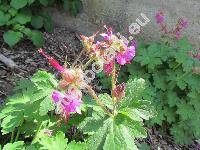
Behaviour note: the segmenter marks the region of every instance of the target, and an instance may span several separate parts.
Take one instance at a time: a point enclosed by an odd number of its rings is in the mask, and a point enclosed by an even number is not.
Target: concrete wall
[[[189,25],[184,34],[188,36],[191,41],[195,46],[195,47],[199,47],[200,39],[200,0],[82,0],[83,4],[83,12],[75,18],[72,17],[68,14],[59,9],[54,8],[53,13],[53,17],[56,25],[60,26],[64,26],[74,31],[77,31],[84,34],[91,34],[96,31],[100,28],[105,24],[113,26],[116,32],[120,32],[122,34],[127,35],[129,25],[133,22],[135,22],[136,18],[140,17],[140,14],[143,13],[151,20],[146,26],[142,28],[143,30],[142,35],[137,36],[144,36],[146,40],[150,39],[155,39],[159,38],[158,30],[158,26],[155,22],[154,16],[156,11],[161,10],[165,13],[167,21],[169,27],[173,27],[176,23],[176,22],[180,17],[188,19]]]

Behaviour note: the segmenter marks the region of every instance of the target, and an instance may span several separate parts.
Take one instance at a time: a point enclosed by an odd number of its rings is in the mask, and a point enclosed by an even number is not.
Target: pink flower
[[[200,60],[200,53],[197,54],[193,56],[193,57]]]
[[[73,73],[70,69],[65,69],[62,73],[62,79],[59,84],[60,87],[62,88],[66,88],[68,85],[73,83],[74,81],[75,83],[75,77]]]
[[[125,96],[125,92],[126,84],[124,83],[117,85],[113,91],[113,96],[117,98],[117,100],[119,100],[123,97]]]
[[[137,43],[133,42],[130,47],[129,47],[124,51],[126,52],[119,52],[117,55],[117,61],[120,65],[124,65],[130,62],[135,56],[135,46],[133,46]]]
[[[81,92],[77,90],[73,89],[72,89],[67,92],[69,93],[64,94],[58,91],[54,91],[52,94],[52,98],[54,102],[55,103],[57,108],[56,109],[56,113],[59,114],[63,114],[61,115],[67,119],[65,120],[68,120],[70,116],[70,113],[77,113],[81,114],[80,106],[82,102],[81,98],[82,96]]]
[[[112,73],[114,67],[114,63],[113,60],[108,63],[109,64],[104,64],[103,66],[103,70],[106,75],[110,76]]]
[[[181,37],[181,31],[177,30],[175,32],[175,36],[178,41]]]
[[[179,22],[179,26],[182,28],[187,28],[188,26],[188,21],[184,19],[180,19]]]
[[[49,137],[51,137],[53,133],[53,131],[51,130],[46,129],[42,132],[45,132],[43,133]]]
[[[156,13],[155,18],[157,23],[159,24],[163,23],[164,19],[164,15],[163,12],[160,11]]]
[[[59,64],[57,60],[56,60],[52,57],[49,56],[45,54],[43,48],[42,50],[41,48],[37,51],[46,58],[48,59],[50,65],[52,66],[57,70],[61,72],[64,71],[64,68]]]
[[[113,34],[112,29],[113,28],[107,28],[106,24],[104,27],[106,28],[107,32],[108,33],[105,33],[99,34],[103,37],[104,41],[110,41]]]

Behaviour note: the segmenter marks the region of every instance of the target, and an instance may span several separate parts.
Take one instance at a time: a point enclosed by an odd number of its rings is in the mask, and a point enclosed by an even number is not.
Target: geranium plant
[[[162,135],[171,135],[177,143],[186,144],[191,144],[195,140],[200,138],[199,126],[200,122],[200,115],[198,106],[200,105],[199,97],[200,95],[200,51],[194,49],[186,37],[183,37],[182,31],[189,25],[186,19],[180,18],[177,22],[176,26],[170,30],[165,21],[165,16],[163,12],[160,11],[156,13],[155,18],[161,31],[164,33],[159,41],[151,41],[147,43],[143,41],[138,41],[137,45],[137,54],[131,64],[128,64],[119,77],[121,81],[123,78],[133,79],[139,77],[145,79],[146,83],[149,87],[147,88],[148,92],[142,95],[149,100],[151,100],[157,113],[158,114],[147,123],[157,130],[159,130]],[[108,83],[106,77],[101,75],[101,80],[104,86]]]
[[[1,125],[3,135],[7,134],[11,136],[10,143],[4,146],[4,150],[14,147],[21,149],[25,148],[30,149],[57,149],[61,150],[68,149],[101,149],[110,150],[125,149],[123,150],[131,149],[136,150],[137,146],[134,140],[137,138],[143,138],[147,136],[146,130],[143,126],[143,119],[147,120],[152,116],[152,112],[149,101],[144,99],[143,94],[145,87],[145,81],[141,78],[129,80],[127,83],[118,83],[118,76],[120,69],[131,61],[135,56],[136,46],[135,41],[130,44],[125,43],[114,35],[111,28],[107,28],[107,33],[98,34],[102,37],[102,41],[95,41],[96,34],[90,37],[81,36],[85,51],[89,57],[89,61],[84,65],[77,66],[73,65],[69,67],[65,65],[61,66],[54,58],[47,55],[43,49],[39,49],[39,53],[45,57],[61,76],[59,80],[51,74],[44,71],[40,71],[33,76],[30,80],[24,80],[18,83],[16,89],[16,94],[9,98],[6,104],[2,109],[0,113]],[[89,82],[87,74],[84,71],[91,63],[95,63],[95,71],[104,71],[106,75],[111,77],[112,88],[109,93],[97,94]],[[69,143],[64,134],[72,124],[77,126],[80,131],[82,131],[85,136],[81,143],[73,141]]]

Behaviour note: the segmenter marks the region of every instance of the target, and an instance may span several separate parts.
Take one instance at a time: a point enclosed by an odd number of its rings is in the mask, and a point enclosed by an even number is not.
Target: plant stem
[[[116,85],[115,86],[116,82],[116,71],[115,62],[113,62],[113,66],[112,77],[112,90],[114,90]]]
[[[178,68],[181,64],[182,63],[178,63],[173,69],[173,71]]]
[[[111,92],[113,105],[113,114],[115,117],[116,105],[116,98],[114,96],[113,92],[116,86],[116,70],[115,61],[113,61],[113,65],[112,78],[112,82],[111,80],[112,84],[112,88]]]
[[[42,121],[40,124],[41,125],[39,125],[35,135],[32,141],[32,144],[34,142],[38,135],[38,134],[42,127],[43,123]]]
[[[17,134],[15,138],[15,143],[18,139],[20,134],[20,130],[18,128]]]
[[[86,88],[87,89],[89,94],[93,97],[101,108],[111,117],[113,117],[113,116],[107,109],[104,104],[98,97],[95,92],[92,88],[91,86],[87,85]]]
[[[19,127],[22,126],[22,125],[24,121],[24,117],[21,121],[20,125],[19,125],[17,133],[15,139],[15,143],[18,139],[20,134],[20,130]]]
[[[11,143],[13,143],[14,138],[14,134],[15,132],[13,129],[11,136],[10,144]]]
[[[190,73],[192,72],[185,72],[183,75],[178,78],[179,80],[186,76]]]
[[[90,64],[93,60],[94,59],[90,59],[85,63],[87,64],[83,65],[83,70],[85,70]]]
[[[76,59],[72,65],[73,68],[81,57],[83,53],[84,51],[85,53],[85,48],[83,48],[81,52]]]

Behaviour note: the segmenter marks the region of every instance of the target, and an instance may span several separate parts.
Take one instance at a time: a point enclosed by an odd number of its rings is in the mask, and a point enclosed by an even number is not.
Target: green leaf
[[[111,123],[113,122],[109,119],[105,121],[104,122],[104,123],[102,127],[98,129],[98,131],[93,134],[93,135],[89,137],[86,144],[87,144],[87,148],[90,149],[102,149],[103,147],[103,143],[101,142],[103,142],[105,138],[109,127],[110,127],[110,123]]]
[[[71,14],[75,16],[79,13],[82,8],[82,4],[80,0],[75,0],[71,2],[71,5],[70,10]]]
[[[93,117],[88,117],[83,120],[79,125],[79,128],[84,132],[89,134],[93,134],[95,132],[102,126],[103,126],[103,123],[106,118],[104,117],[99,117],[101,116],[95,117],[95,115],[91,116]]]
[[[107,133],[105,142],[103,148],[105,150],[121,150],[125,149],[125,145],[123,145],[123,141],[124,141],[122,133],[120,131],[119,127],[117,126],[113,123],[111,123],[108,129],[108,133]],[[132,140],[133,142],[133,139]]]
[[[39,0],[40,2],[43,6],[47,6],[48,4],[48,0]]]
[[[36,1],[34,0],[27,0],[29,5],[30,5]]]
[[[134,139],[140,137],[146,137],[146,132],[144,128],[142,127],[143,125],[142,123],[133,121],[127,117],[120,114],[113,118],[109,118],[106,120],[101,122],[103,122],[103,123],[99,129],[93,134],[89,137],[86,144],[88,149],[95,149],[114,150],[134,150],[138,149],[134,142]]]
[[[164,111],[162,108],[163,107],[158,107],[157,110],[158,113],[157,114],[151,121],[155,124],[157,124],[161,126],[162,126],[162,122],[165,120]]]
[[[31,25],[36,29],[40,29],[43,25],[43,18],[40,16],[33,16],[31,21]]]
[[[11,6],[6,3],[7,2],[2,2],[0,6],[0,11],[7,12],[10,7]]]
[[[182,120],[186,120],[190,118],[191,118],[191,116],[194,112],[193,106],[190,105],[184,102],[180,102],[182,103],[178,104],[178,108],[176,112],[178,114],[179,114],[182,119]]]
[[[190,139],[191,135],[187,135],[186,131],[185,133],[183,127],[180,125],[176,125],[175,123],[171,129],[171,133],[174,137],[176,142],[182,144],[188,144],[192,142],[192,138],[191,137]]]
[[[151,43],[149,47],[147,49],[141,48],[143,49],[138,49],[137,54],[136,58],[135,56],[135,61],[140,63],[142,66],[147,65],[149,69],[153,69],[158,65],[162,64],[162,59],[161,59],[163,55],[163,51],[161,51],[160,46],[156,43]]]
[[[65,138],[65,134],[61,132],[59,132],[55,135],[57,136],[49,137],[47,135],[43,135],[38,141],[41,145],[41,148],[45,150],[66,150],[67,146],[67,144],[68,140]]]
[[[69,11],[70,7],[69,0],[63,0],[63,7],[65,11]]]
[[[21,113],[14,113],[16,114],[9,115],[4,118],[1,124],[2,129],[3,127],[2,132],[4,134],[6,134],[10,132],[14,131],[15,127],[18,127],[23,119],[23,114]]]
[[[54,110],[55,106],[54,108],[54,104],[51,97],[51,93],[46,97],[44,99],[40,104],[39,114],[42,116],[46,115],[48,112]]]
[[[5,12],[0,11],[0,26],[2,26],[6,24],[7,24],[8,20],[9,22],[10,16],[11,15],[7,14],[3,13]]]
[[[3,150],[25,150],[24,143],[23,141],[17,141],[19,142],[10,143],[6,144],[3,148]]]
[[[125,108],[123,109],[122,109],[118,112],[120,113],[127,116],[128,117],[133,120],[138,121],[142,121],[142,119],[149,120],[150,117],[151,119],[152,115],[148,110],[137,109]]]
[[[111,96],[106,93],[103,94],[101,94],[98,96],[101,101],[105,104],[105,106],[112,110],[113,109],[112,98],[110,97]]]
[[[21,24],[26,24],[31,21],[31,16],[27,14],[22,13],[18,13],[13,20]]]
[[[167,87],[166,76],[164,76],[162,75],[166,73],[164,72],[157,72],[153,74],[154,83],[155,87],[164,91],[168,88]]]
[[[14,17],[17,13],[17,10],[13,8],[10,8],[8,11],[10,15]]]
[[[45,17],[44,23],[44,27],[46,31],[51,32],[53,31],[54,27],[52,18],[49,16],[46,18]]]
[[[86,143],[77,142],[73,141],[71,142],[67,145],[67,146],[66,150],[84,150],[86,145],[84,144]]]
[[[31,39],[34,45],[38,47],[41,47],[44,43],[44,39],[43,35],[40,31],[34,30],[32,32]]]
[[[167,119],[166,118],[167,122],[171,123],[170,124],[176,121],[175,115],[176,116],[175,114],[175,110],[171,108],[165,108],[164,111],[164,113]]]
[[[176,106],[181,100],[180,99],[175,92],[168,90],[167,93],[167,98],[169,106],[172,107]]]
[[[27,0],[11,0],[10,4],[13,8],[18,9],[22,8],[27,5]]]
[[[30,38],[32,35],[32,31],[28,28],[24,28],[22,31],[26,36]]]
[[[31,81],[35,83],[39,89],[44,89],[52,87],[56,87],[58,86],[58,82],[52,74],[45,71],[39,71],[33,75],[31,79]],[[40,86],[40,83],[42,83],[43,85]],[[45,86],[44,84],[45,83]]]
[[[11,47],[18,43],[21,39],[23,36],[24,35],[20,32],[16,32],[11,30],[8,31],[3,34],[3,37],[6,43]]]
[[[126,89],[125,93],[126,93],[124,98],[122,98],[120,106],[120,108],[132,107],[133,106],[134,108],[135,103],[137,106],[136,102],[137,104],[139,100],[142,99],[142,95],[145,89],[145,83],[144,79],[133,79],[135,80],[130,79],[127,83],[126,85]]]

